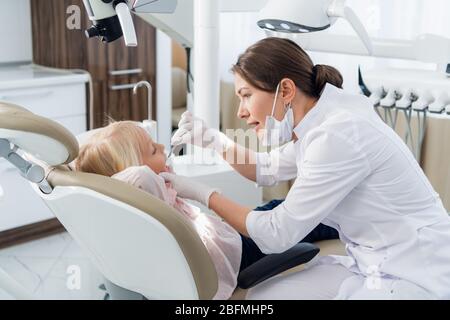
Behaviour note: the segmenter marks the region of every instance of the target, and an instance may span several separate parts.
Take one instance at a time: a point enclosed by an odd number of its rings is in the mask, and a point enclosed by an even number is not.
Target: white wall
[[[158,143],[164,144],[166,149],[170,151],[170,143],[172,123],[171,121],[172,99],[171,77],[172,75],[171,70],[172,58],[171,50],[172,44],[171,40],[163,31],[157,30],[156,39],[156,59],[157,65],[156,75],[157,77],[156,82],[157,112],[158,134]]]
[[[30,4],[28,0],[0,0],[0,63],[27,61],[32,61],[32,47],[31,24]],[[45,33],[45,30],[40,31]]]
[[[446,0],[346,0],[347,5],[353,9],[362,21],[371,37],[409,40],[415,38],[418,34],[433,33],[450,38],[450,1]],[[233,77],[229,72],[231,65],[236,62],[238,55],[250,45],[266,35],[255,25],[258,18],[258,13],[222,13],[221,18],[221,58],[220,63],[222,79],[233,81]],[[433,65],[412,61],[376,58],[349,55],[309,52],[315,63],[334,65],[344,75],[344,88],[358,93],[357,76],[358,65],[361,65],[362,71],[380,67],[410,67],[425,69],[433,69]],[[340,20],[326,32],[340,34],[354,34],[353,30],[346,21]]]
[[[233,81],[233,76],[230,72],[231,66],[237,61],[238,55],[245,51],[245,49],[260,39],[265,37],[264,33],[256,24],[258,15],[255,13],[221,13],[220,18],[220,72],[221,78],[229,81]]]

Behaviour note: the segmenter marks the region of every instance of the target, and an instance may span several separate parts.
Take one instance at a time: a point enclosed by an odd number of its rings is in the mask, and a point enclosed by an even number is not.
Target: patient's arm
[[[138,167],[130,167],[121,172],[114,175],[113,178],[117,179],[132,185],[155,196],[164,201],[166,200],[168,196],[166,187],[163,179],[160,177],[147,166],[140,166]]]

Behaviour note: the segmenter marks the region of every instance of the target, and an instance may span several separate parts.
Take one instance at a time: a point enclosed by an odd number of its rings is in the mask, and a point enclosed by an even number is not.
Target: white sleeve
[[[305,142],[307,146],[303,160],[299,167],[299,174],[294,184],[288,194],[285,201],[277,207],[269,211],[253,211],[247,216],[246,225],[248,233],[262,251],[267,254],[283,252],[300,241],[331,213],[334,208],[370,173],[370,167],[365,154],[339,134],[320,131],[310,135]]]
[[[284,145],[271,151],[270,153],[262,152],[256,154],[256,181],[259,186],[271,186],[281,181],[286,181],[295,178],[297,175],[297,168],[295,150],[294,142],[292,141]]]

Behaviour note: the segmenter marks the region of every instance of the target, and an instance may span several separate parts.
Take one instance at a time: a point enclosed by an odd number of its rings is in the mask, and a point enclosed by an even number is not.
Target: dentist
[[[284,252],[297,243],[321,223],[335,228],[346,247],[347,256],[324,256],[309,263],[306,269],[296,273],[274,277],[249,290],[247,298],[255,299],[450,299],[450,220],[441,201],[408,148],[393,130],[378,117],[368,99],[363,96],[350,94],[342,90],[342,77],[335,68],[324,65],[314,65],[308,55],[295,43],[286,39],[268,38],[256,43],[244,52],[233,67],[236,94],[240,97],[238,116],[254,128],[265,145],[283,145],[267,153],[257,153],[236,144],[219,131],[207,128],[204,122],[188,113],[184,113],[172,143],[192,143],[201,147],[214,148],[243,176],[264,186],[295,178],[295,182],[283,203],[269,211],[254,211],[238,204],[205,185],[168,173],[163,176],[171,182],[181,197],[197,200],[208,206],[239,232],[250,237],[264,254]],[[244,165],[232,160],[246,158]],[[205,136],[214,137],[214,142],[206,141]]]

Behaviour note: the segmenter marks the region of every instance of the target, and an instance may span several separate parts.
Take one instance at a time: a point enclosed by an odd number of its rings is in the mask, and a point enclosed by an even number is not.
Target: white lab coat
[[[336,228],[346,247],[347,256],[331,256],[320,258],[318,264],[338,264],[346,267],[353,275],[342,282],[337,298],[429,298],[450,299],[450,219],[439,198],[410,151],[397,134],[378,117],[368,99],[360,95],[349,94],[331,85],[327,84],[315,107],[310,110],[294,130],[298,139],[268,153],[257,153],[257,184],[266,186],[281,181],[296,179],[284,202],[271,211],[253,211],[247,216],[246,224],[249,235],[264,253],[274,253],[283,252],[301,240],[320,223]]]

